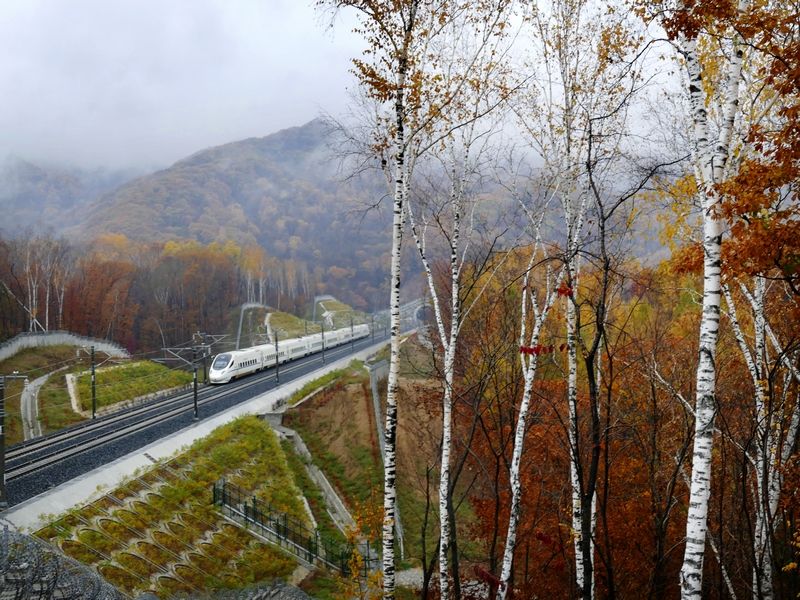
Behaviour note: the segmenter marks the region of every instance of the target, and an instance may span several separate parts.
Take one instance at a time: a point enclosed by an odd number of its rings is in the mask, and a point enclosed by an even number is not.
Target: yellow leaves
[[[699,61],[702,66],[702,84],[705,100],[706,109],[711,107],[711,100],[715,97],[717,89],[720,87],[720,79],[722,71],[726,64],[724,58],[719,54],[718,49],[717,42],[704,37],[698,41],[698,48],[697,52]]]
[[[198,241],[192,240],[172,240],[165,243],[162,252],[162,256],[177,256],[185,252],[195,250],[201,247]]]
[[[641,211],[634,205],[631,210],[626,220],[626,229],[631,229],[635,220]]]
[[[393,98],[397,88],[395,84],[391,82],[381,75],[374,66],[359,59],[353,59],[352,61],[355,67],[354,73],[365,87],[369,95],[378,101],[385,102]]]
[[[624,60],[626,54],[630,49],[639,39],[632,36],[632,32],[625,28],[619,23],[616,23],[603,27],[600,33],[600,38],[597,50],[597,56],[601,72],[607,65]]]
[[[656,204],[660,206],[666,205],[666,211],[660,211],[657,216],[658,223],[661,227],[659,238],[662,244],[667,245],[673,252],[686,241],[693,226],[692,218],[692,211],[698,192],[696,181],[692,175],[686,175],[674,181],[655,180],[657,190],[641,195],[643,201]]]

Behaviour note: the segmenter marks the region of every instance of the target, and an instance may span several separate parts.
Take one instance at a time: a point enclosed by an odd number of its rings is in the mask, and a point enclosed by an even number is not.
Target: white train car
[[[227,352],[216,355],[209,370],[209,381],[214,384],[227,383],[234,379],[272,367],[276,364],[275,344],[265,344],[244,349]],[[364,324],[331,331],[324,334],[320,333],[291,339],[279,340],[277,363],[281,364],[321,351],[323,346],[327,349],[342,345],[356,339],[366,338],[370,334],[369,326]]]

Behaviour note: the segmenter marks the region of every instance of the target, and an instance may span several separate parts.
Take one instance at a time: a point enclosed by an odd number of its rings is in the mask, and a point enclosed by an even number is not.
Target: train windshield
[[[227,367],[232,358],[230,354],[219,354],[215,359],[212,366],[216,370],[221,370]]]

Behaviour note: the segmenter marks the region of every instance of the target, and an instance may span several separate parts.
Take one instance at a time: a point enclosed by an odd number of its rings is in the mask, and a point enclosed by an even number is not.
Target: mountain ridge
[[[303,125],[285,129],[261,138],[253,137],[198,151],[164,169],[136,178],[103,195],[88,207],[86,220],[67,231],[71,236],[88,241],[107,233],[122,234],[134,241],[146,243],[174,239],[193,239],[201,243],[233,241],[241,245],[259,244],[269,255],[303,265],[316,281],[330,283],[330,289],[355,306],[366,306],[384,284],[388,250],[384,235],[389,222],[388,212],[363,210],[385,194],[382,179],[363,177],[343,182],[339,176],[339,158],[332,147],[335,139],[328,125],[320,118]]]

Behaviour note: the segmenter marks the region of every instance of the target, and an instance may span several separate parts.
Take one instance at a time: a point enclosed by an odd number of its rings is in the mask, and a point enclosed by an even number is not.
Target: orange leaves
[[[718,187],[725,196],[719,207],[720,215],[730,223],[730,238],[724,248],[724,258],[729,269],[750,274],[778,272],[780,277],[797,278],[800,258],[800,205],[787,196],[800,171],[796,161],[779,162],[750,160],[743,163],[737,176]],[[794,151],[800,153],[800,140],[794,140],[797,147]]]
[[[671,14],[663,19],[663,25],[669,37],[673,40],[682,34],[692,40],[704,29],[717,26],[721,23],[729,23],[736,15],[736,2],[732,0],[685,0],[678,10],[674,10]],[[652,3],[647,3],[652,6],[648,10],[653,10]]]
[[[698,243],[688,245],[684,246],[674,251],[669,261],[670,271],[676,274],[698,273],[702,270],[703,262],[703,253],[702,246]]]
[[[378,72],[375,67],[359,59],[351,59],[355,67],[354,73],[361,80],[370,96],[371,97],[381,102],[389,101],[394,95],[397,89],[396,85],[388,80]]]

